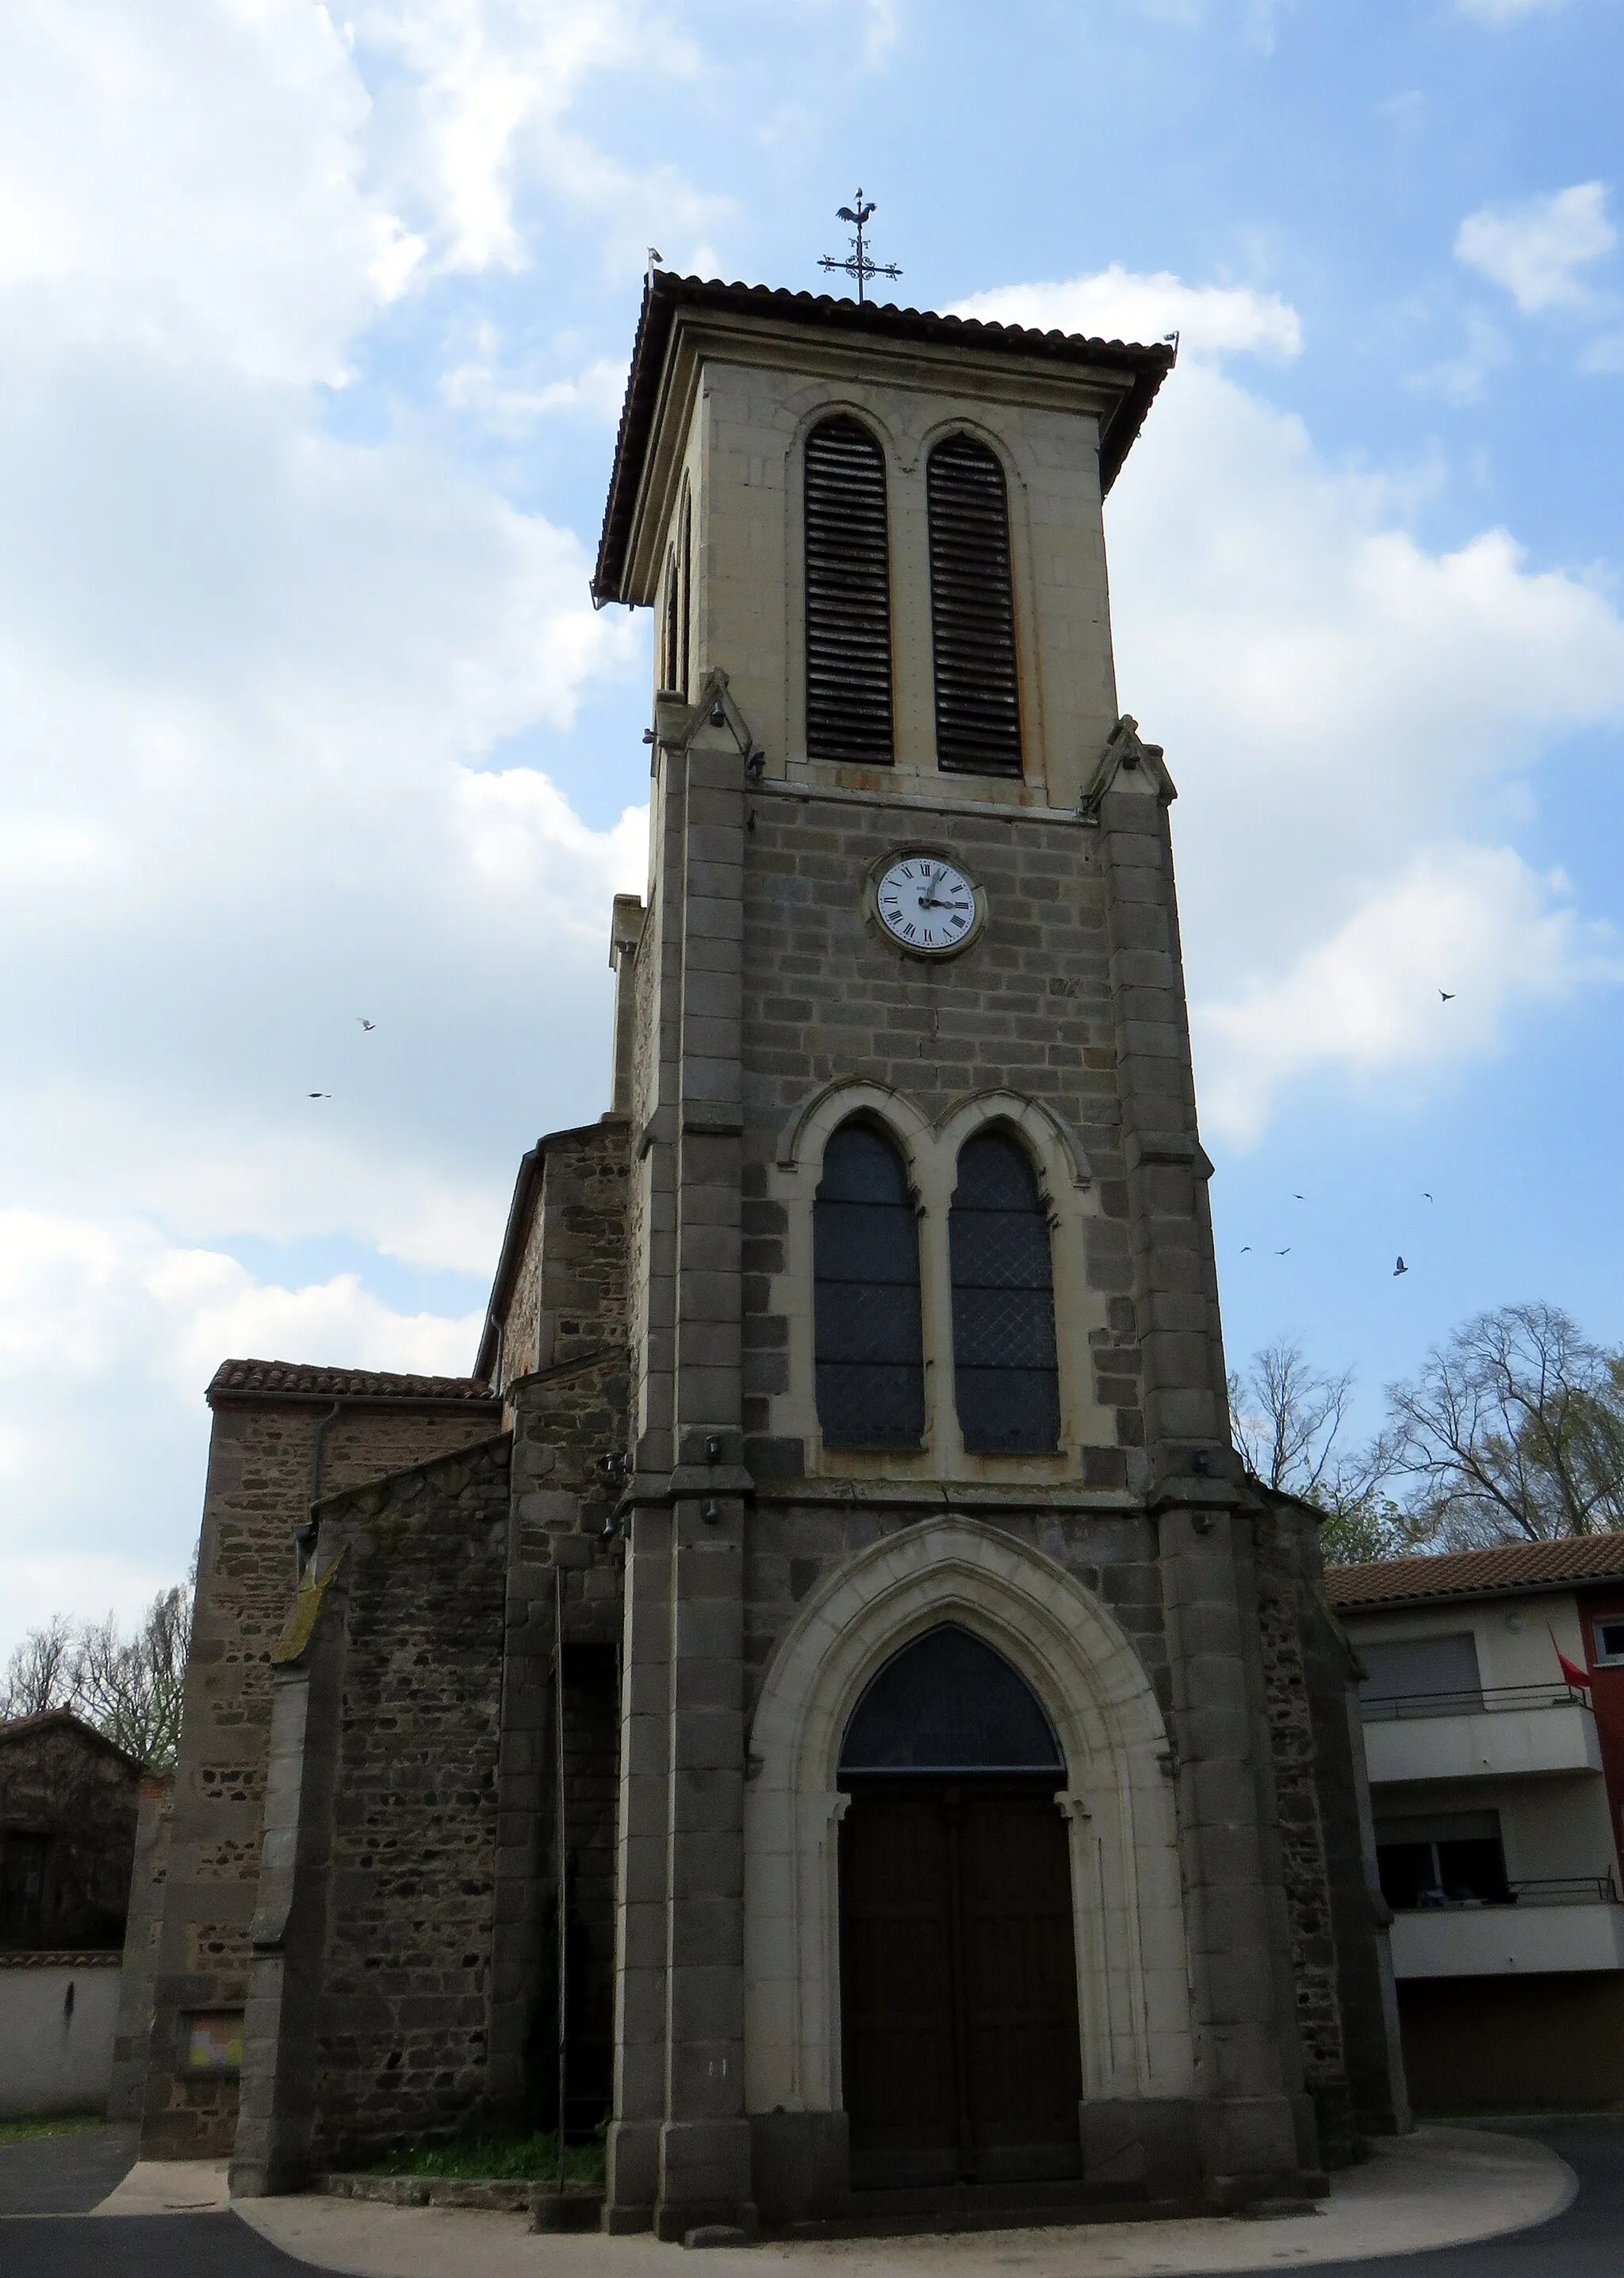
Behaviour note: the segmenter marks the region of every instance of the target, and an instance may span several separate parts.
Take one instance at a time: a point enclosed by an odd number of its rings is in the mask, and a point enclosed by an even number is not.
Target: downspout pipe
[[[331,1410],[318,1421],[314,1438],[308,1491],[306,1520],[295,1532],[296,1579],[302,1581],[315,1555],[319,1528],[313,1509],[319,1497],[321,1469],[325,1440],[328,1429],[344,1410],[348,1403],[341,1397],[335,1400]]]

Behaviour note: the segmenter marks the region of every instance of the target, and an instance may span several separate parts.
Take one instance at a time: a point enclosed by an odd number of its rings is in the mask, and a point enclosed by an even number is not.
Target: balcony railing
[[[1362,1720],[1368,1723],[1574,1706],[1590,1708],[1590,1701],[1577,1687],[1559,1684],[1462,1689],[1450,1692],[1360,1696]]]
[[[1399,1908],[1405,1913],[1466,1912],[1512,1906],[1551,1906],[1620,1903],[1614,1874],[1610,1870],[1604,1875],[1521,1879],[1508,1882],[1504,1895],[1458,1898],[1440,1892],[1421,1894],[1415,1906]]]

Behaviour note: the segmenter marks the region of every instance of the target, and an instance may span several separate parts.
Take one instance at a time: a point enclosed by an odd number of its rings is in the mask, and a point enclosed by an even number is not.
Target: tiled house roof
[[[1328,1568],[1325,1588],[1332,1604],[1343,1610],[1427,1603],[1434,1601],[1557,1588],[1624,1576],[1624,1534],[1600,1534],[1549,1541],[1516,1543],[1473,1551],[1422,1556]]]
[[[417,1402],[427,1400],[490,1403],[494,1397],[488,1384],[476,1377],[459,1377],[336,1368],[255,1359],[228,1359],[220,1365],[208,1387],[209,1401],[233,1395]]]

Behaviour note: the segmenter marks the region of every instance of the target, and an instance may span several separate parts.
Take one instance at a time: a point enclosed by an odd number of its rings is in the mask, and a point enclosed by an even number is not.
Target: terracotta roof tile
[[[1624,1575],[1624,1534],[1601,1534],[1549,1541],[1510,1544],[1473,1551],[1429,1555],[1328,1568],[1325,1586],[1331,1603],[1344,1609],[1426,1602],[1436,1600],[1556,1587],[1567,1584]]]
[[[492,1403],[494,1397],[488,1384],[478,1378],[345,1369],[255,1359],[229,1359],[221,1364],[207,1389],[208,1399],[234,1395],[304,1398],[421,1401],[427,1400],[462,1401],[477,1404]]]
[[[1132,383],[1100,443],[1101,487],[1108,492],[1177,353],[1170,344],[1142,345],[1000,324],[878,303],[655,271],[646,286],[617,442],[609,499],[592,590],[598,601],[620,599],[633,504],[676,313],[682,307],[735,310],[785,322],[840,327],[849,333],[935,342],[1116,370],[1132,375]]]

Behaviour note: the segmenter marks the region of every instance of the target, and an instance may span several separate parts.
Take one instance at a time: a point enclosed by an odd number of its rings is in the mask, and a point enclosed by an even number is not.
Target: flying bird
[[[1301,1193],[1294,1193],[1294,1199],[1306,1199],[1306,1196]]]
[[[1240,1254],[1246,1254],[1251,1250],[1252,1246],[1249,1244],[1241,1246],[1241,1250]]]
[[[1277,1256],[1283,1256],[1290,1254],[1291,1245],[1288,1245],[1274,1253]]]
[[[1427,1190],[1423,1190],[1423,1198],[1427,1199],[1430,1203],[1434,1201],[1434,1197],[1430,1192]]]
[[[326,1099],[330,1099],[332,1095],[319,1091],[311,1091],[306,1096],[312,1100]]]
[[[364,1031],[371,1032],[375,1029],[376,1023],[372,1021],[363,1016],[356,1016]]]
[[[1450,992],[1440,988],[1439,992],[1441,1001],[1446,1003],[1452,1000],[1458,992]]]
[[[1403,1256],[1399,1254],[1393,1273],[1393,1279],[1405,1273],[1409,1270]]]

